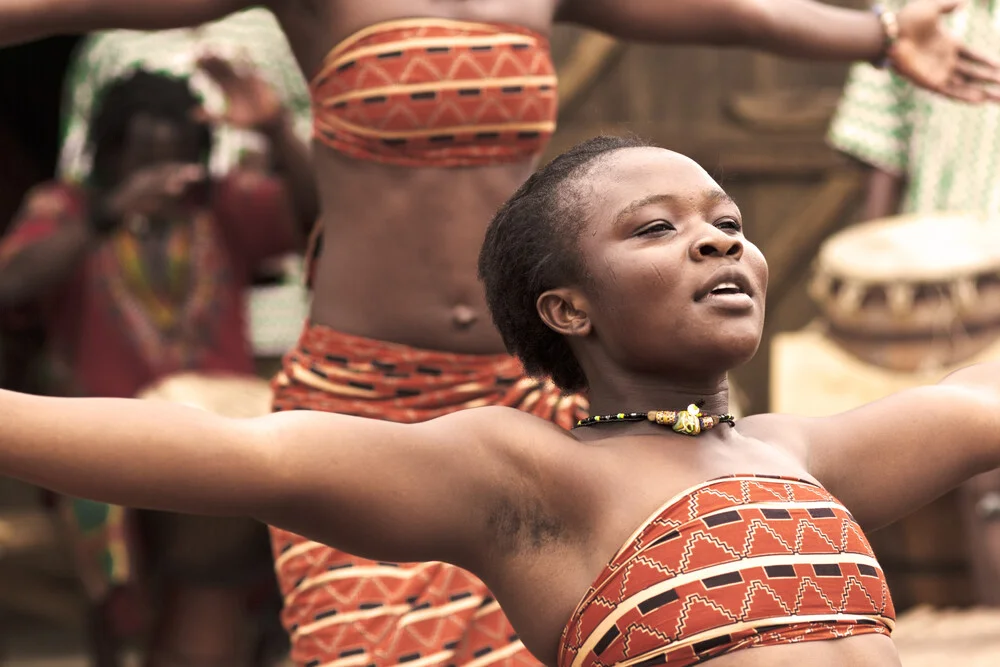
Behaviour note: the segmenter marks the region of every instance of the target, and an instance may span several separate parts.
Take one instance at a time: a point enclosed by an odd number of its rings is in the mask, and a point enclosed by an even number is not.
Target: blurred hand
[[[963,0],[914,0],[897,13],[899,32],[898,40],[888,54],[893,69],[917,85],[950,98],[972,103],[1000,100],[1000,60],[991,54],[982,53],[964,45],[947,31],[944,24],[944,17],[962,5]]]
[[[207,176],[205,167],[199,164],[181,163],[166,163],[136,171],[113,191],[104,202],[104,206],[110,218],[120,221],[129,216],[141,216],[150,217],[168,213],[194,185],[203,183]]]
[[[198,59],[198,67],[218,85],[226,99],[226,110],[220,114],[213,115],[204,110],[199,111],[200,119],[207,122],[228,124],[241,129],[254,130],[267,133],[279,127],[285,118],[285,110],[281,99],[272,86],[262,78],[250,71],[237,69],[228,61],[215,55],[207,55]]]

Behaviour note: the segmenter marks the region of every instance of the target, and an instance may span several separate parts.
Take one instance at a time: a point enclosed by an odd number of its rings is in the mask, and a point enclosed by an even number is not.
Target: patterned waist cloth
[[[803,480],[756,475],[739,475],[705,482],[681,493],[652,515],[626,542],[585,595],[564,631],[559,658],[559,667],[600,667],[622,664],[691,665],[744,648],[840,638],[871,633],[889,634],[894,624],[895,613],[884,576],[860,527],[840,502],[818,485]]]
[[[484,584],[465,570],[441,563],[407,564],[381,563],[358,558],[281,530],[271,529],[275,566],[285,603],[282,620],[292,639],[292,659],[299,665],[367,666],[496,665],[508,667],[539,664],[524,648]],[[405,423],[422,422],[464,409],[490,405],[515,407],[568,428],[586,412],[586,402],[578,396],[563,396],[553,384],[525,377],[520,362],[506,355],[467,355],[425,350],[344,334],[319,325],[307,325],[298,346],[284,358],[283,369],[274,380],[275,410],[312,409]]]

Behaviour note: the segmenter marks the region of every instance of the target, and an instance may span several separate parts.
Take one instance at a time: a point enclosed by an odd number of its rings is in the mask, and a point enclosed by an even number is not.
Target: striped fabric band
[[[409,19],[376,24],[356,33],[333,49],[310,84],[313,101],[314,137],[335,150],[355,158],[403,166],[461,167],[531,160],[540,154],[554,131],[557,112],[556,76],[546,36],[518,26],[433,19]]]
[[[664,505],[638,529],[601,574],[577,608],[565,630],[560,650],[559,667],[590,667],[643,664],[689,665],[743,648],[873,633],[889,634],[894,624],[894,612],[884,576],[864,535],[850,513],[824,489],[806,480],[756,475],[739,475],[706,482],[687,490]]]

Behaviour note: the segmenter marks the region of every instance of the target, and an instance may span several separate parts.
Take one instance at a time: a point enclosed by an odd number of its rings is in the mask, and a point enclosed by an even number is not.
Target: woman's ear
[[[571,288],[559,288],[547,291],[540,295],[536,302],[536,308],[543,321],[549,328],[558,333],[567,336],[587,336],[591,330],[591,322],[587,313],[588,305],[585,298],[575,290]]]

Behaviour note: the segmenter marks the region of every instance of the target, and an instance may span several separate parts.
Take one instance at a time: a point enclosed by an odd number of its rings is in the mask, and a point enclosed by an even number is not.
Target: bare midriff
[[[315,168],[321,203],[322,251],[314,267],[312,321],[347,333],[430,349],[475,354],[495,354],[505,350],[491,322],[477,275],[478,252],[493,213],[533,171],[537,161],[528,160],[491,166],[461,167],[401,167],[347,157],[318,142],[314,142]],[[304,72],[311,75],[334,46],[362,28],[382,22],[415,17],[515,24],[545,35],[550,33],[557,2],[553,0],[386,0],[382,2],[330,2],[307,0],[300,2],[271,2]]]
[[[534,163],[464,168],[407,168],[358,161],[338,155],[324,146],[315,146],[320,181],[323,235],[322,250],[314,269],[312,321],[347,333],[424,348],[475,354],[502,353],[503,345],[491,322],[477,274],[477,261],[485,230],[494,212],[531,173]]]

